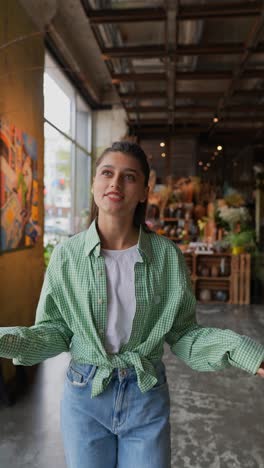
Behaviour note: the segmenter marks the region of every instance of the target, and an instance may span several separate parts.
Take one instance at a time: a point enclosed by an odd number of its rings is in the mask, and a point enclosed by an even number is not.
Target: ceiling
[[[217,133],[229,133],[241,135],[241,131],[257,135],[262,131],[264,120],[263,85],[264,73],[264,1],[237,1],[161,0],[142,1],[110,0],[80,0],[87,16],[116,90],[126,110],[131,131],[143,135],[166,132],[176,134],[200,136]]]
[[[264,1],[256,0],[206,0],[98,0],[20,0],[39,27],[43,29],[47,45],[94,109],[108,107],[120,103],[125,107],[130,132],[145,137],[149,135],[172,135],[195,136],[203,140],[219,135],[231,138],[260,139],[264,128]]]

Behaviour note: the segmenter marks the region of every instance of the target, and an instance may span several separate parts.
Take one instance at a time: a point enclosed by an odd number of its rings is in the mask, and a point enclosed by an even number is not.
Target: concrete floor
[[[171,402],[172,450],[172,468],[264,468],[264,380],[233,368],[217,373],[199,373],[192,370],[173,356],[166,347],[165,359],[170,389]],[[31,389],[11,407],[0,406],[0,468],[65,468],[65,464],[59,430],[59,401],[65,372],[70,355],[64,354],[47,361],[39,366]],[[264,344],[264,306],[218,306],[204,307],[199,306],[197,313],[199,324],[231,329],[239,333],[248,335]]]

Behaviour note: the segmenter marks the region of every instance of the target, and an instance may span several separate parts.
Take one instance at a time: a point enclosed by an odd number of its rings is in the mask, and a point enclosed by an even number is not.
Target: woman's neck
[[[102,248],[106,249],[115,250],[122,250],[130,247],[138,243],[139,230],[137,227],[124,221],[118,222],[117,220],[104,218],[103,220],[99,215],[97,221],[97,228],[101,243]]]

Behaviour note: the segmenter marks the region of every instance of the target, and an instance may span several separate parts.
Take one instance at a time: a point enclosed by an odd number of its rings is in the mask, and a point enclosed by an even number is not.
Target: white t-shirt
[[[137,245],[135,245],[125,250],[115,250],[101,249],[101,252],[105,259],[107,283],[107,326],[105,342],[106,350],[111,353],[117,353],[121,345],[128,342],[131,334],[134,316],[136,309],[135,287],[134,266],[137,261],[143,262],[137,249]]]

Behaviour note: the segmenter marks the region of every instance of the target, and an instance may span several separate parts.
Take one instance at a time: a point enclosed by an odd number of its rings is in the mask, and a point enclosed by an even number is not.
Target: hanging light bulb
[[[219,121],[219,117],[218,119],[217,115],[214,115],[213,122],[216,123]]]
[[[162,147],[165,147],[165,142],[160,142],[160,146]]]
[[[203,162],[201,161],[199,161],[198,164],[199,166],[203,166]]]
[[[162,152],[164,153],[161,153],[161,155],[163,158],[166,157],[166,153]]]
[[[218,145],[217,148],[218,151],[220,151],[224,148],[220,145]]]

